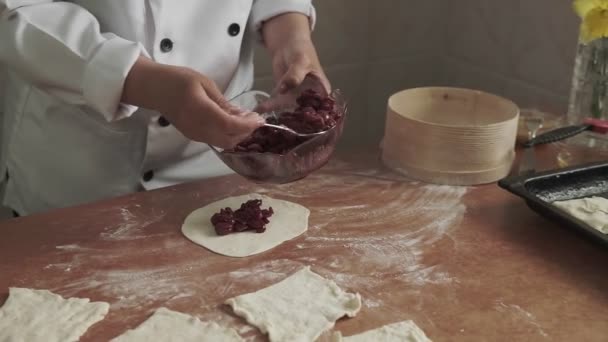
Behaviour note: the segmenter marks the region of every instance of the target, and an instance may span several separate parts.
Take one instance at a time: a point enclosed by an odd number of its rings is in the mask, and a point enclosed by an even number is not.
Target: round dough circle
[[[308,220],[310,213],[308,209],[298,204],[257,194],[250,194],[241,196],[230,197],[207,205],[192,212],[185,220],[182,226],[182,233],[193,242],[219,254],[232,257],[244,257],[254,255],[271,249],[304,233],[308,228]],[[229,207],[236,210],[242,203],[253,199],[259,199],[263,201],[262,208],[272,207],[274,212],[264,233],[257,233],[249,231],[220,236],[216,234],[215,230],[210,220],[212,216],[223,208]]]

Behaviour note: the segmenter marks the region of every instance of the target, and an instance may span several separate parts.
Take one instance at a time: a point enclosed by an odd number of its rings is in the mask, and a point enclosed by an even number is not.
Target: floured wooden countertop
[[[9,221],[0,225],[0,304],[5,301],[10,286],[51,290],[64,296],[78,296],[111,303],[110,315],[87,332],[82,341],[106,340],[140,324],[157,308],[163,306],[233,327],[251,341],[266,340],[221,304],[227,298],[266,287],[283,279],[305,265],[349,291],[357,291],[362,295],[364,306],[356,318],[338,322],[336,328],[349,335],[402,320],[413,319],[433,341],[554,341],[558,340],[603,341],[608,335],[608,277],[605,270],[608,263],[608,250],[546,220],[529,210],[522,201],[493,185],[467,188],[430,185],[411,181],[385,170],[371,153],[355,162],[350,158],[336,159],[320,171],[300,182],[281,186],[257,186],[234,176],[199,182]],[[229,196],[256,192],[302,204],[311,209],[310,227],[307,233],[266,253],[243,259],[218,256],[192,243],[180,233],[181,223],[191,211],[213,201]]]

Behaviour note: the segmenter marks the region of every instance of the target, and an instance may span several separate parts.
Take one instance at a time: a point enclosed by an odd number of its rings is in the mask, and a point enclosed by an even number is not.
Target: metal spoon
[[[308,138],[320,135],[328,131],[326,130],[318,132],[305,134],[297,132],[288,127],[280,125],[277,125],[266,123],[262,126],[277,129],[289,132],[290,133],[299,137],[306,138]]]
[[[261,115],[266,119],[271,117],[277,119],[277,111],[283,110],[291,107],[296,103],[296,99],[302,91],[309,89],[315,90],[323,95],[328,96],[327,91],[319,78],[313,74],[308,74],[299,86],[282,94],[275,89],[271,97],[260,103],[254,111],[265,113]],[[297,132],[285,126],[266,123],[263,126],[269,127],[282,130],[303,138],[308,138],[320,135],[325,133],[329,130],[306,134]]]
[[[289,127],[281,125],[276,125],[265,122],[262,126],[285,131],[298,137],[305,138],[310,138],[327,132],[328,130],[312,133],[306,134],[297,132]],[[266,121],[270,118],[278,121],[278,116],[276,111],[287,107],[286,105],[278,106],[275,104],[274,108],[260,114]],[[248,114],[252,112],[235,105],[228,106],[228,110],[231,114],[236,115],[244,115]],[[270,98],[265,94],[260,92],[258,93],[252,92],[254,96],[253,99],[260,103],[268,103]],[[262,108],[259,106],[253,111],[260,113]],[[290,105],[291,107],[295,103],[294,99]],[[235,100],[233,99],[228,102],[232,102]],[[282,101],[285,101],[283,97]]]

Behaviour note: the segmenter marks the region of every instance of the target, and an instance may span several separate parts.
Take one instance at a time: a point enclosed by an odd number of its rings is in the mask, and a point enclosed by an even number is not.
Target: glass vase
[[[578,43],[567,115],[568,123],[572,125],[582,124],[586,118],[608,119],[608,38],[600,38],[587,43],[580,41]],[[591,132],[585,132],[569,139],[563,144],[563,148],[558,155],[558,164],[563,167],[593,161],[608,160],[608,136]]]
[[[572,124],[580,124],[584,119],[589,117],[596,118],[606,118],[608,114],[608,38],[600,38],[587,43],[579,42],[576,56],[569,104],[568,109],[568,121]]]

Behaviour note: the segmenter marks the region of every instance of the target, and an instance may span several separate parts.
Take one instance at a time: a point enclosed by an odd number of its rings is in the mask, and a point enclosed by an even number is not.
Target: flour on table
[[[201,342],[245,342],[234,329],[223,327],[213,322],[202,322],[197,318],[189,315],[163,308],[158,308],[152,316],[136,328],[128,331],[114,339],[110,342],[146,342],[150,341]]]
[[[346,337],[342,337],[341,333],[334,334],[333,338],[333,342],[367,342],[371,341],[378,342],[401,342],[405,341],[410,342],[432,342],[419,327],[412,321],[409,320],[391,324],[356,335]]]
[[[216,253],[232,257],[246,257],[269,250],[304,233],[308,228],[308,219],[310,212],[307,208],[291,202],[280,200],[257,194],[251,194],[227,198],[210,204],[194,211],[187,217],[182,227],[183,234],[192,241]],[[257,233],[248,231],[221,236],[217,235],[210,219],[214,214],[227,207],[238,209],[242,203],[254,199],[261,199],[263,203],[262,208],[272,207],[274,212],[264,233]]]
[[[337,320],[345,316],[354,317],[361,308],[361,299],[359,294],[348,293],[339,288],[334,282],[326,279],[311,271],[310,267],[306,267],[280,282],[256,292],[235,297],[226,301],[233,309],[236,314],[246,319],[246,321],[260,329],[263,333],[267,333],[271,342],[308,342],[316,340],[322,333],[332,328]]]
[[[102,302],[92,302],[88,299],[78,298],[65,299],[58,295],[46,290],[36,290],[20,288],[10,288],[8,299],[0,310],[0,341],[22,341],[35,342],[39,341],[52,342],[77,341],[86,332],[89,327],[103,319],[109,310],[109,304]]]
[[[553,205],[559,208],[563,211],[584,222],[595,229],[605,234],[608,234],[608,199],[601,197],[590,197],[571,200],[553,202]]]

